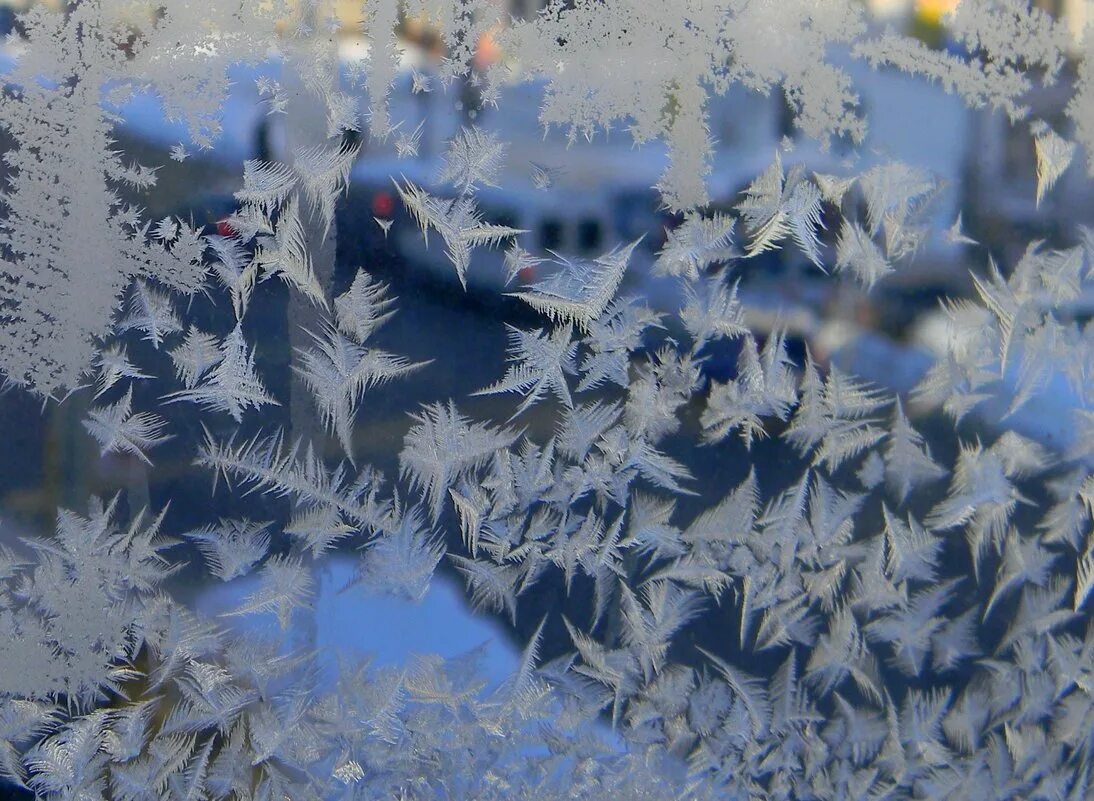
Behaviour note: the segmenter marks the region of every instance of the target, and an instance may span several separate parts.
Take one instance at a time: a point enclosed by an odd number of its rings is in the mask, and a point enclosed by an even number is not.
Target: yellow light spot
[[[916,0],[915,12],[918,17],[922,20],[933,23],[941,23],[945,15],[954,10],[961,0]]]

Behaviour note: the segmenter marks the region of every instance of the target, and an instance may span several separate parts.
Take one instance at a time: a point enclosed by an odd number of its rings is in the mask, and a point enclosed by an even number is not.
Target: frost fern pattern
[[[850,61],[874,76],[896,69],[1003,117],[1036,162],[1026,189],[1034,209],[1044,209],[1094,161],[1090,28],[1076,41],[1061,20],[1024,0],[962,0],[945,20],[953,46],[943,50],[875,24],[853,0],[658,4],[637,0],[555,1],[519,18],[494,0],[367,0],[353,5],[322,0],[211,4],[84,1],[24,11],[7,43],[0,125],[9,137],[0,224],[0,365],[11,397],[43,402],[42,415],[86,409],[79,432],[101,465],[130,464],[148,477],[175,458],[202,479],[201,523],[171,530],[177,504],[103,468],[118,487],[52,510],[53,532],[0,543],[0,780],[46,801],[208,799],[1089,799],[1094,707],[1094,325],[1076,312],[1094,289],[1094,232],[1081,226],[1003,257],[965,233],[961,214],[939,227],[935,208],[954,188],[925,166],[863,154],[870,121]],[[941,301],[942,346],[903,387],[886,386],[827,353],[823,340],[796,347],[795,321],[756,302],[749,277],[783,253],[801,268],[786,281],[816,282],[867,298],[909,279],[937,247],[964,247],[975,265],[964,295]],[[516,88],[538,93],[537,133],[574,154],[607,135],[663,150],[655,187],[668,228],[659,247],[636,234],[583,248],[538,243],[495,205],[512,180],[531,209],[585,176],[528,155],[488,123]],[[450,659],[424,653],[396,667],[308,646],[333,554],[352,555],[349,590],[421,602],[442,571],[460,577],[469,606],[522,634],[513,675],[492,684],[477,650]],[[332,274],[330,253],[366,224],[378,243],[437,250],[459,299],[492,269],[504,272],[492,300],[506,312],[504,353],[466,393],[445,385],[454,343],[405,337],[415,317],[362,251]],[[232,210],[211,226],[146,210],[162,201],[159,177],[217,152],[238,67],[260,65],[251,86],[267,119],[289,119],[288,143],[233,164]],[[720,98],[781,91],[796,128],[726,203],[713,202],[720,169],[711,118]],[[142,166],[125,153],[124,106],[154,96],[187,140],[160,147],[161,168]],[[414,96],[459,94],[464,121],[435,148],[439,118],[404,119],[401,76]],[[215,619],[198,611],[178,588],[198,572],[245,594]],[[345,225],[346,198],[387,147],[394,159],[366,217]],[[1062,392],[1074,397],[1067,441],[1041,437],[1028,412]],[[398,408],[399,436],[364,437],[368,423],[414,382],[430,384],[429,400]],[[403,53],[416,25],[437,36],[436,68],[408,67]],[[367,58],[345,66],[335,34],[347,26],[368,37]],[[1069,94],[1051,125],[1031,107],[1045,85]],[[848,154],[815,170],[799,139]],[[675,307],[654,308],[645,280],[672,286]],[[270,298],[284,305],[287,335],[268,324]]]

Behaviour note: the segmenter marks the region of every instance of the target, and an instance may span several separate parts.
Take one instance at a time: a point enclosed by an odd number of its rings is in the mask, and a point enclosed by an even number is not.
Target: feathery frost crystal
[[[0,46],[0,359],[5,453],[0,464],[0,780],[7,791],[50,801],[319,801],[327,799],[771,799],[1091,799],[1094,750],[1094,232],[1080,223],[1094,206],[1094,4],[1005,0],[910,3],[903,21],[859,0],[208,0],[30,2]],[[496,681],[484,649],[371,661],[344,629],[323,640],[329,598],[354,598],[362,631],[377,593],[418,604],[446,582],[460,586],[470,611],[504,625],[519,643],[510,677]],[[918,103],[951,140],[971,139],[963,162],[903,131]],[[330,588],[340,558],[353,561],[345,585]],[[24,475],[58,471],[31,493]]]

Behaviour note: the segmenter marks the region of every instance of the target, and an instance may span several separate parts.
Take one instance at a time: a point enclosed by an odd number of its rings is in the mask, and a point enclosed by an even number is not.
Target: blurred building
[[[1074,128],[1066,113],[1066,105],[1071,95],[1073,76],[1067,74],[1058,85],[1045,88],[1039,87],[1028,100],[1032,110],[1027,120],[1012,124],[1003,113],[986,110],[971,112],[971,138],[975,146],[969,149],[964,201],[968,223],[984,241],[1002,247],[1011,259],[1016,258],[1026,241],[1045,238],[1053,245],[1068,245],[1078,223],[1089,224],[1094,206],[1094,188],[1088,178],[1084,153],[1077,149],[1071,164],[1038,206],[1036,202],[1037,162],[1034,136],[1030,126],[1030,121],[1044,121],[1061,136],[1071,140]]]
[[[1067,113],[1067,105],[1075,90],[1076,62],[1074,58],[1064,65],[1054,85],[1045,86],[1033,75],[1034,89],[1021,101],[1030,108],[1027,118],[1013,123],[1004,112],[988,108],[963,110],[963,121],[941,123],[951,134],[950,150],[961,153],[961,166],[945,178],[955,181],[953,188],[967,231],[1003,264],[1014,264],[1031,240],[1046,239],[1051,246],[1071,246],[1077,224],[1089,222],[1094,205],[1094,187],[1088,179],[1084,154],[1077,149],[1072,164],[1038,206],[1036,201],[1037,157],[1031,123],[1041,120],[1066,139],[1073,140],[1074,127]],[[946,14],[958,5],[958,0],[867,0],[875,15],[903,21],[905,29],[924,36],[932,45],[943,47],[953,43],[945,31]],[[1088,14],[1086,0],[1033,0],[1033,5],[1065,21],[1072,34],[1076,56],[1088,21],[1094,21]],[[870,103],[868,92],[863,102]]]
[[[909,27],[917,24],[924,25],[941,25],[949,12],[956,8],[961,0],[866,0],[866,6],[874,17],[891,22],[898,21]],[[1088,19],[1087,0],[1032,0],[1032,5],[1067,21],[1069,27],[1076,42],[1080,39]]]
[[[1076,60],[1065,63],[1054,85],[1044,86],[1035,80],[1035,87],[1022,101],[1030,110],[1025,119],[1012,123],[1003,112],[986,109],[970,110],[970,144],[963,184],[965,216],[974,234],[1006,261],[1013,263],[1030,240],[1045,239],[1053,246],[1071,246],[1078,224],[1089,224],[1094,206],[1094,185],[1089,179],[1086,154],[1077,147],[1070,166],[1038,205],[1036,201],[1037,159],[1034,134],[1030,125],[1043,122],[1065,139],[1074,141],[1074,125],[1066,110],[1076,88]],[[1072,22],[1083,21],[1083,4],[1066,0],[1038,3],[1064,15]]]

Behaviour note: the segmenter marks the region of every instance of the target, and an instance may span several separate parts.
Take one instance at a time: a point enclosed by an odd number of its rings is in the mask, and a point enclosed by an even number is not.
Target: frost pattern
[[[1094,277],[1090,231],[1078,230],[1067,245],[1033,242],[1012,265],[984,257],[968,299],[945,302],[945,350],[905,398],[791,348],[786,326],[753,331],[734,270],[789,244],[831,280],[881,286],[933,239],[973,246],[961,223],[934,231],[929,209],[946,188],[924,168],[891,160],[812,173],[784,147],[729,210],[705,209],[713,154],[709,104],[738,84],[757,93],[782,91],[798,128],[825,144],[861,142],[869,125],[843,57],[926,76],[967,101],[1025,120],[1034,83],[1061,83],[1070,42],[1061,22],[1023,0],[964,0],[947,19],[958,46],[944,52],[869,24],[857,2],[553,2],[523,21],[488,0],[367,0],[358,9],[372,42],[367,63],[347,82],[367,89],[367,106],[340,87],[334,40],[316,31],[339,26],[334,3],[159,3],[155,15],[129,14],[138,4],[83,0],[53,11],[38,5],[21,15],[0,121],[12,138],[0,231],[0,366],[8,381],[44,398],[95,401],[82,425],[102,455],[129,455],[151,468],[150,449],[183,446],[221,495],[247,499],[249,516],[218,517],[175,538],[161,532],[166,513],[132,508],[136,493],[57,512],[55,533],[0,552],[0,776],[44,799],[607,798],[721,799],[1088,798],[1092,739],[1094,444],[1094,328],[1068,313]],[[388,288],[362,268],[337,297],[317,255],[337,237],[336,211],[366,144],[393,138],[400,158],[416,157],[428,126],[400,130],[389,105],[400,58],[397,28],[417,18],[434,24],[447,52],[437,76],[413,75],[415,94],[466,81],[487,105],[499,103],[514,63],[473,64],[487,33],[544,90],[539,122],[573,144],[624,126],[636,144],[663,140],[669,160],[656,188],[677,218],[651,268],[682,287],[679,315],[660,314],[620,292],[641,241],[612,242],[594,259],[528,251],[512,240],[525,231],[487,220],[479,194],[505,180],[509,146],[493,131],[467,124],[448,141],[435,179],[390,178],[423,237],[434,231],[464,286],[483,250],[503,245],[508,284],[530,269],[538,278],[509,292],[543,318],[542,327],[509,328],[508,360],[475,396],[492,396],[509,420],[476,419],[450,397],[413,409],[392,476],[360,463],[354,428],[369,390],[433,367],[381,348],[373,338],[395,312]],[[249,159],[240,166],[239,208],[212,235],[173,215],[154,220],[122,197],[155,191],[157,174],[114,150],[114,109],[138,92],[154,90],[200,152],[216,146],[229,65],[266,60],[272,48],[295,77],[293,90],[266,76],[255,83],[271,114],[298,114],[302,96],[322,109],[315,141],[293,144],[288,161]],[[512,678],[489,687],[474,652],[448,660],[426,655],[395,670],[347,660],[330,682],[291,634],[313,608],[323,556],[350,544],[360,550],[352,585],[420,601],[446,559],[466,582],[469,602],[531,632]],[[257,361],[251,314],[259,283],[277,277],[307,316],[290,367],[319,425],[290,431],[274,414],[294,401],[276,396]],[[1027,128],[1037,164],[1035,203],[1048,199],[1082,146],[1091,151],[1089,35],[1084,37],[1069,107],[1075,143],[1041,120]],[[186,549],[224,583],[251,576],[253,592],[214,623],[165,591]],[[1073,443],[1053,450],[1016,431],[1015,416],[1061,377],[1079,398]],[[767,446],[785,453],[777,476],[743,468],[712,497],[677,440],[725,449],[741,438],[740,459]],[[588,600],[588,617],[526,617],[534,587],[551,583]],[[704,362],[719,340],[740,341],[734,376],[708,381]],[[931,453],[921,428],[935,410],[953,421],[952,454]],[[200,441],[182,441],[170,420],[184,400],[204,430]],[[957,425],[990,404],[1003,408],[999,429],[986,434]],[[243,636],[226,625],[238,617],[273,617],[276,627]],[[700,647],[689,634],[691,624],[720,626],[720,648]],[[540,658],[547,630],[568,634],[569,653]],[[536,190],[551,191],[557,168],[526,164]],[[199,293],[223,311],[213,327],[190,310]],[[536,407],[555,428],[509,428]],[[180,164],[192,155],[181,141],[164,154]]]

